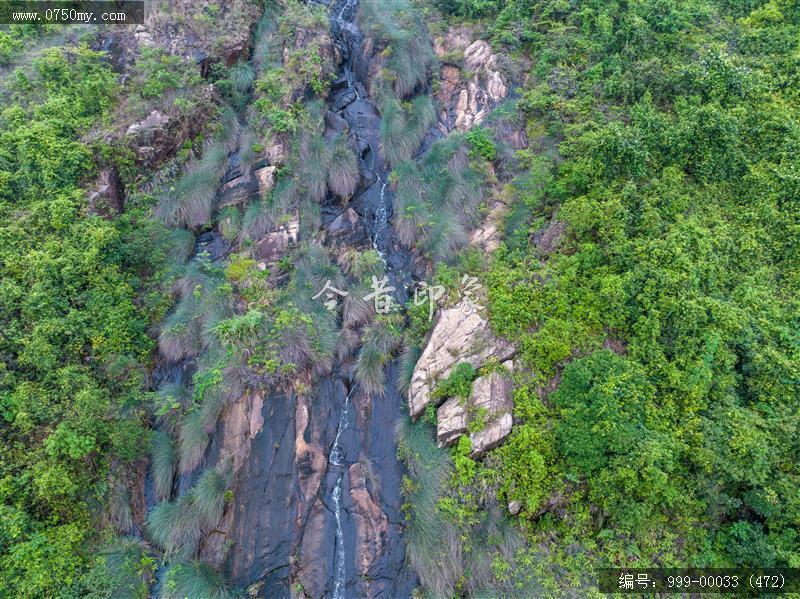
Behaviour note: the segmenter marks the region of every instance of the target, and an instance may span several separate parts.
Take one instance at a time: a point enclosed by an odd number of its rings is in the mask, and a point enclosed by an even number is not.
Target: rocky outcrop
[[[88,208],[90,212],[107,218],[122,213],[124,206],[124,188],[120,179],[118,171],[116,167],[110,167],[103,170],[92,192],[88,195]]]
[[[266,264],[276,261],[284,254],[290,245],[296,243],[298,240],[300,225],[298,220],[293,220],[266,234],[256,245],[256,250],[258,258]]]
[[[366,576],[377,559],[382,556],[387,546],[389,534],[389,522],[387,517],[373,497],[367,486],[367,478],[361,463],[354,463],[349,469],[350,496],[352,500],[354,516],[356,526],[355,555],[356,572],[360,576]]]
[[[511,432],[513,421],[512,413],[505,412],[489,423],[480,431],[470,434],[471,448],[470,457],[474,458],[495,447],[500,444],[505,437]]]
[[[532,241],[541,255],[547,255],[553,252],[558,246],[566,230],[566,223],[554,218],[550,223],[537,231],[532,236]]]
[[[415,367],[409,389],[409,410],[412,418],[417,418],[432,400],[431,393],[437,381],[448,377],[456,363],[467,362],[476,369],[492,358],[501,361],[509,360],[515,353],[514,347],[509,343],[493,335],[485,318],[477,310],[471,310],[467,304],[462,303],[454,307],[440,311],[426,346]]]
[[[347,208],[332,222],[325,228],[326,244],[349,247],[355,247],[364,246],[369,238],[365,227],[360,217],[353,208]]]
[[[443,63],[440,69],[440,80],[441,84],[438,94],[443,109],[440,115],[440,127],[444,133],[454,130],[464,131],[481,123],[489,113],[508,94],[508,84],[504,80],[499,68],[500,56],[494,53],[488,42],[479,39],[469,43],[469,35],[464,29],[457,32],[449,32],[444,38],[438,38],[434,48]],[[455,57],[463,54],[463,69],[459,68]]]
[[[499,247],[503,234],[503,226],[509,207],[508,200],[501,193],[491,199],[491,205],[485,219],[472,233],[470,237],[470,244],[480,248],[484,253],[489,254],[493,252]]]
[[[133,150],[137,164],[152,167],[157,166],[173,157],[180,147],[188,140],[193,139],[203,131],[214,109],[215,92],[213,85],[207,85],[196,103],[196,110],[190,115],[174,115],[155,109],[144,119],[128,126],[125,135],[127,143]]]
[[[478,377],[473,383],[470,397],[466,399],[455,397],[450,398],[437,409],[437,441],[440,446],[452,444],[469,430],[471,422],[482,421],[483,427],[469,435],[472,441],[473,451],[476,455],[487,449],[487,441],[495,435],[480,435],[485,431],[491,429],[497,420],[502,420],[503,415],[512,413],[513,405],[511,397],[511,383],[508,377],[499,372],[492,372],[484,376]]]

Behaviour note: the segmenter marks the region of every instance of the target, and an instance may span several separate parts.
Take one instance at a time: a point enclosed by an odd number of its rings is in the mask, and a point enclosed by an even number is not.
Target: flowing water
[[[344,536],[342,521],[342,504],[341,500],[343,476],[343,471],[339,473],[332,497],[334,504],[334,514],[336,522],[335,551],[335,567],[333,599],[343,599],[346,580],[346,560]],[[336,436],[328,460],[330,465],[338,467],[344,466],[344,451],[341,444],[341,435],[349,426],[349,415],[352,395],[356,387],[354,385],[345,399],[345,403],[340,415]]]
[[[308,596],[343,598],[366,596],[394,598],[410,597],[417,580],[405,563],[404,524],[401,489],[404,470],[397,456],[396,424],[407,415],[403,399],[396,388],[397,362],[387,364],[385,397],[365,397],[353,382],[354,357],[336,363],[331,374],[318,382],[306,398],[274,394],[264,400],[264,428],[253,438],[250,456],[240,472],[235,493],[237,510],[230,534],[231,548],[224,571],[233,583],[244,587],[259,582],[258,597],[288,597],[293,593],[291,585],[300,585]],[[366,91],[370,57],[365,54],[362,34],[357,24],[358,0],[320,0],[329,10],[332,35],[342,60],[328,100],[328,110],[345,120],[352,143],[358,146],[363,180],[349,205],[358,213],[366,232],[358,247],[373,247],[384,260],[395,302],[404,305],[411,282],[411,255],[396,242],[392,221],[393,195],[385,162],[379,151],[380,113]],[[379,478],[379,486],[368,480],[366,491],[358,474],[362,464],[370,464]],[[329,224],[343,211],[337,201],[324,205],[323,225]],[[366,560],[364,554],[365,539],[369,546]],[[317,451],[325,455],[318,463]]]

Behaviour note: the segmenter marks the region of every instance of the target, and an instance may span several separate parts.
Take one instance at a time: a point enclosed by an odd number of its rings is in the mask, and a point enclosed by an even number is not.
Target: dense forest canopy
[[[800,4],[791,0],[587,0],[415,0],[375,14],[375,6],[361,7],[365,32],[384,47],[375,100],[381,111],[380,150],[390,166],[397,238],[432,266],[431,282],[452,287],[463,271],[481,278],[491,330],[514,344],[514,428],[504,443],[475,460],[466,435],[449,449],[435,446],[435,410],[399,426],[398,454],[407,468],[403,491],[408,564],[419,578],[421,596],[576,596],[596,592],[596,571],[606,566],[800,567]],[[301,396],[342,355],[360,346],[353,376],[360,387],[382,397],[386,365],[400,349],[406,386],[429,333],[426,305],[378,317],[364,301],[346,300],[340,320],[308,298],[323,280],[364,290],[386,267],[377,251],[352,252],[336,263],[324,245],[305,242],[265,269],[254,256],[260,238],[297,220],[302,239],[319,237],[325,197],[345,205],[359,185],[359,159],[344,137],[326,135],[325,101],[335,76],[325,8],[290,0],[236,3],[236,17],[253,28],[252,54],[231,61],[217,2],[197,11],[190,26],[222,39],[196,64],[149,46],[121,68],[86,35],[67,37],[57,28],[0,26],[0,597],[146,597],[162,565],[160,597],[230,597],[234,592],[200,554],[201,537],[216,525],[234,495],[228,471],[209,467],[196,474],[184,495],[172,498],[177,479],[199,468],[222,409],[252,385],[289,386]],[[438,65],[426,37],[465,27],[503,54],[514,91],[484,126],[425,142],[437,117]],[[280,139],[288,149],[270,190],[248,205],[220,204],[217,194],[233,144],[249,169]],[[137,156],[118,131],[158,110],[170,116],[177,143],[157,161]],[[489,255],[467,245],[493,192],[509,199],[499,250]],[[90,207],[87,191],[112,164],[128,193],[124,208],[110,213]],[[224,266],[189,259],[199,235],[213,229],[234,249]],[[473,380],[500,365],[474,370],[466,362],[438,385],[435,399],[468,396]],[[154,372],[161,358],[193,361],[192,385],[155,386]],[[515,152],[502,144],[492,124],[505,119],[523,129],[529,145]],[[134,494],[148,471],[159,503],[137,522]]]

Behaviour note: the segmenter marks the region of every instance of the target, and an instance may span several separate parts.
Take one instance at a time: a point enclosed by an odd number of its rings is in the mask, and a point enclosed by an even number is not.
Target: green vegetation
[[[517,105],[532,146],[514,156],[515,177],[506,191],[514,199],[505,224],[505,242],[484,274],[492,327],[517,345],[514,430],[504,443],[472,467],[461,446],[452,450],[456,477],[442,492],[462,536],[477,528],[469,519],[477,502],[467,497],[478,481],[499,501],[519,502],[527,548],[493,565],[494,584],[501,588],[509,572],[533,572],[544,593],[559,597],[566,585],[585,588],[596,568],[615,565],[790,566],[798,562],[797,510],[792,491],[800,477],[795,461],[800,343],[798,320],[797,217],[793,202],[797,136],[796,37],[800,24],[795,6],[779,1],[756,3],[669,2],[564,4],[547,0],[513,0],[504,2],[437,2],[445,17],[490,18],[495,46],[532,62]],[[432,220],[431,192],[398,167],[396,211],[403,242],[420,244]],[[467,132],[468,157],[496,162],[503,151],[489,128]],[[433,595],[441,595],[441,580],[422,580]]]
[[[94,159],[97,149],[82,137],[108,120],[117,89],[114,75],[97,54],[81,47],[48,48],[26,68],[20,67],[2,83],[3,108],[0,118],[0,269],[3,273],[0,288],[0,418],[0,596],[48,596],[81,595],[89,559],[88,544],[93,538],[93,515],[89,508],[105,497],[109,472],[121,470],[147,452],[146,399],[143,371],[154,345],[146,331],[163,315],[165,304],[140,282],[160,269],[164,257],[163,230],[142,217],[135,208],[111,221],[86,213],[81,185],[99,172]],[[114,510],[123,524],[127,519],[123,493]]]
[[[382,50],[380,57],[384,63],[379,78],[381,88],[375,96],[385,96],[390,89],[401,101],[419,91],[429,79],[429,71],[436,61],[426,30],[419,13],[405,0],[387,0],[381,3],[367,2],[359,4],[360,13],[359,20],[363,31],[377,41]]]
[[[487,177],[487,164],[482,157],[470,158],[469,142],[462,135],[452,134],[442,140],[436,142],[418,163],[407,161],[396,166],[392,176],[397,185],[394,201],[395,226],[402,242],[407,246],[414,247],[438,260],[452,258],[457,250],[466,244],[468,231],[477,224],[481,211]]]

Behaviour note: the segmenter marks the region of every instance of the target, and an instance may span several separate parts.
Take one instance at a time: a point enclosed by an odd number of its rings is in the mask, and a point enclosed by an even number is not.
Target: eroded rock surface
[[[486,424],[482,430],[470,436],[473,441],[473,450],[478,449],[477,454],[485,450],[485,444],[491,435],[485,438],[478,436],[473,440],[473,435],[477,435],[491,426],[505,414],[510,414],[513,409],[513,403],[511,397],[511,383],[508,377],[499,372],[492,372],[484,376],[478,377],[473,383],[470,396],[467,400],[457,397],[452,397],[439,407],[437,413],[437,441],[440,446],[452,444],[462,435],[468,431],[470,423],[473,419],[483,419]]]
[[[299,221],[295,220],[281,226],[277,229],[266,234],[257,244],[256,249],[258,257],[266,263],[270,263],[279,259],[286,251],[290,245],[296,243],[298,239],[300,226]]]
[[[480,39],[469,42],[470,34],[465,30],[449,31],[446,36],[437,39],[434,48],[443,63],[440,69],[441,86],[438,95],[443,109],[440,115],[440,126],[444,134],[454,129],[465,131],[481,123],[489,113],[508,93],[508,85],[500,71],[500,56],[494,53],[488,42]],[[454,56],[463,53],[463,70],[455,64]]]
[[[452,308],[440,311],[427,344],[415,367],[409,389],[409,410],[412,418],[417,418],[432,400],[431,393],[437,381],[448,377],[456,363],[467,362],[475,368],[482,366],[491,357],[503,362],[514,356],[515,350],[510,343],[497,337],[490,331],[488,323],[478,311],[471,311],[466,304],[462,303]]]
[[[355,554],[356,571],[359,576],[366,576],[375,562],[385,551],[389,536],[389,522],[387,517],[368,489],[365,471],[361,463],[355,463],[349,467],[350,496],[352,500],[356,527]]]

